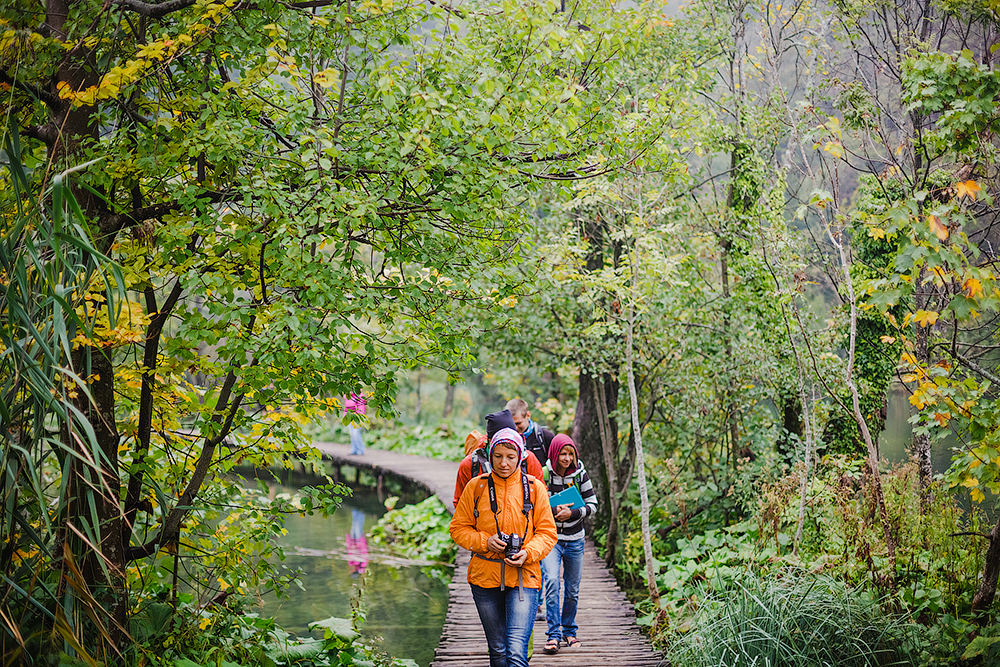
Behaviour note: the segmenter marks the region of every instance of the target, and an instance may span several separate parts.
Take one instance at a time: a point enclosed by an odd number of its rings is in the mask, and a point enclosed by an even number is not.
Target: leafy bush
[[[372,647],[357,643],[361,636],[356,628],[361,619],[330,618],[309,624],[310,630],[323,632],[323,639],[292,636],[276,625],[273,619],[263,618],[242,609],[243,600],[230,598],[226,602],[205,607],[188,603],[180,603],[177,613],[166,603],[152,603],[133,616],[130,629],[136,640],[137,664],[153,667],[235,667],[252,664],[267,667],[294,665],[298,667],[391,667],[416,667],[412,661],[389,658]]]
[[[388,425],[378,428],[373,428],[370,432],[372,448],[389,450],[453,461],[460,461],[464,455],[465,436],[477,427],[467,420],[441,421],[436,427],[420,424],[414,426]]]
[[[364,437],[367,445],[373,448],[460,462],[464,455],[464,443],[466,435],[477,427],[473,422],[463,419],[444,420],[433,426],[425,424],[407,425],[397,421],[388,421],[375,418],[370,421]],[[311,429],[310,434],[315,441],[322,441],[346,443],[350,440],[348,430],[338,416],[328,416],[324,421]],[[482,431],[484,427],[478,427]]]
[[[671,648],[673,664],[679,667],[753,666],[786,667],[867,667],[914,664],[909,654],[913,647],[914,625],[882,611],[878,600],[862,590],[853,589],[830,577],[796,574],[782,576],[759,577],[745,574],[732,588],[707,594],[690,621],[691,631],[680,638]]]
[[[433,577],[450,577],[452,571],[446,566],[455,562],[456,548],[449,534],[450,515],[445,507],[436,496],[432,496],[421,502],[390,511],[381,518],[371,532],[373,543],[393,554],[411,559],[421,559],[436,563],[424,570]]]

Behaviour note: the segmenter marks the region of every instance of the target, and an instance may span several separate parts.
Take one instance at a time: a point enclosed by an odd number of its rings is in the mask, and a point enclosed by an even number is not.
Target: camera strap
[[[525,526],[523,540],[526,545],[528,538],[527,533],[530,521],[530,516],[533,506],[530,497],[530,487],[526,473],[522,466],[521,475],[521,483],[523,498],[522,509],[525,519]],[[495,484],[492,473],[487,479],[491,511],[494,515],[497,534],[503,534],[499,527],[498,512],[499,510]],[[523,569],[518,566],[518,585],[519,599],[523,601]],[[500,577],[500,589],[505,590],[505,570],[506,562],[501,559],[500,564],[501,568]],[[483,558],[487,560],[493,559]]]
[[[522,506],[522,512],[525,518],[525,529],[524,540],[527,541],[527,531],[530,521],[530,517],[533,507],[530,496],[530,486],[526,474],[522,469],[521,482],[523,499]],[[498,507],[495,483],[492,474],[487,478],[491,511],[494,515],[497,532],[500,533],[498,518]]]

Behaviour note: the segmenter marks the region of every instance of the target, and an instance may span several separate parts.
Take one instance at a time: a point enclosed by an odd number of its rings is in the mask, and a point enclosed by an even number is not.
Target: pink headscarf
[[[527,455],[523,437],[515,429],[507,428],[503,428],[493,435],[488,448],[488,457],[492,462],[492,455],[495,448],[498,444],[505,444],[513,446],[517,450],[519,457],[518,462],[523,461]]]
[[[563,448],[568,445],[573,447],[576,455],[576,460],[579,465],[580,453],[578,447],[571,437],[565,434],[556,434],[550,444],[548,452],[549,467],[553,472],[557,472],[558,460],[559,455]]]

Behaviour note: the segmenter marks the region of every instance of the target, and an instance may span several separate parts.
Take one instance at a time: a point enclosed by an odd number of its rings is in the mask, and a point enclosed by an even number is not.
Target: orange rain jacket
[[[522,584],[526,588],[541,588],[540,562],[556,544],[557,538],[556,528],[544,482],[531,478],[530,492],[533,509],[525,537],[525,517],[523,513],[523,493],[521,483],[521,471],[518,469],[506,479],[494,475],[498,509],[496,519],[491,509],[487,479],[490,474],[484,474],[472,480],[463,491],[450,525],[451,538],[460,546],[474,552],[467,573],[467,582],[485,588],[500,588],[501,563],[476,557],[475,553],[496,560],[502,560],[502,555],[488,549],[487,540],[497,532],[497,522],[501,531],[508,534],[515,532],[522,536],[527,557],[523,568]],[[518,587],[518,568],[504,564],[504,587]],[[474,508],[478,508],[478,519],[474,513]]]

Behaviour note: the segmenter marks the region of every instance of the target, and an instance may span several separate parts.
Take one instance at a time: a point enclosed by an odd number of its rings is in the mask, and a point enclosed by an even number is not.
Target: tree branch
[[[50,109],[59,110],[63,104],[59,97],[42,88],[15,79],[11,77],[4,71],[0,70],[0,83],[5,83],[32,96],[46,104]]]
[[[155,4],[143,2],[140,0],[113,0],[112,4],[132,11],[147,18],[160,18],[170,13],[184,9],[195,4],[195,0],[170,0],[167,2]]]
[[[156,536],[143,545],[130,548],[125,562],[130,562],[151,555],[164,543],[174,542],[178,539],[182,522],[191,509],[192,504],[199,491],[210,469],[216,448],[230,434],[235,416],[239,411],[245,394],[239,394],[230,402],[230,397],[236,381],[236,371],[232,368],[227,375],[220,390],[211,423],[221,426],[213,437],[206,437],[192,477],[164,521]],[[247,332],[252,332],[256,317],[252,315],[246,328]],[[248,366],[255,367],[260,361],[255,357]]]
[[[182,209],[182,204],[176,200],[148,206],[136,209],[127,213],[101,215],[96,222],[102,234],[102,244],[106,249],[122,229],[129,228],[147,220],[153,219]],[[200,195],[196,198],[206,200],[211,203],[217,203],[226,199],[227,194],[219,192],[208,192]]]

